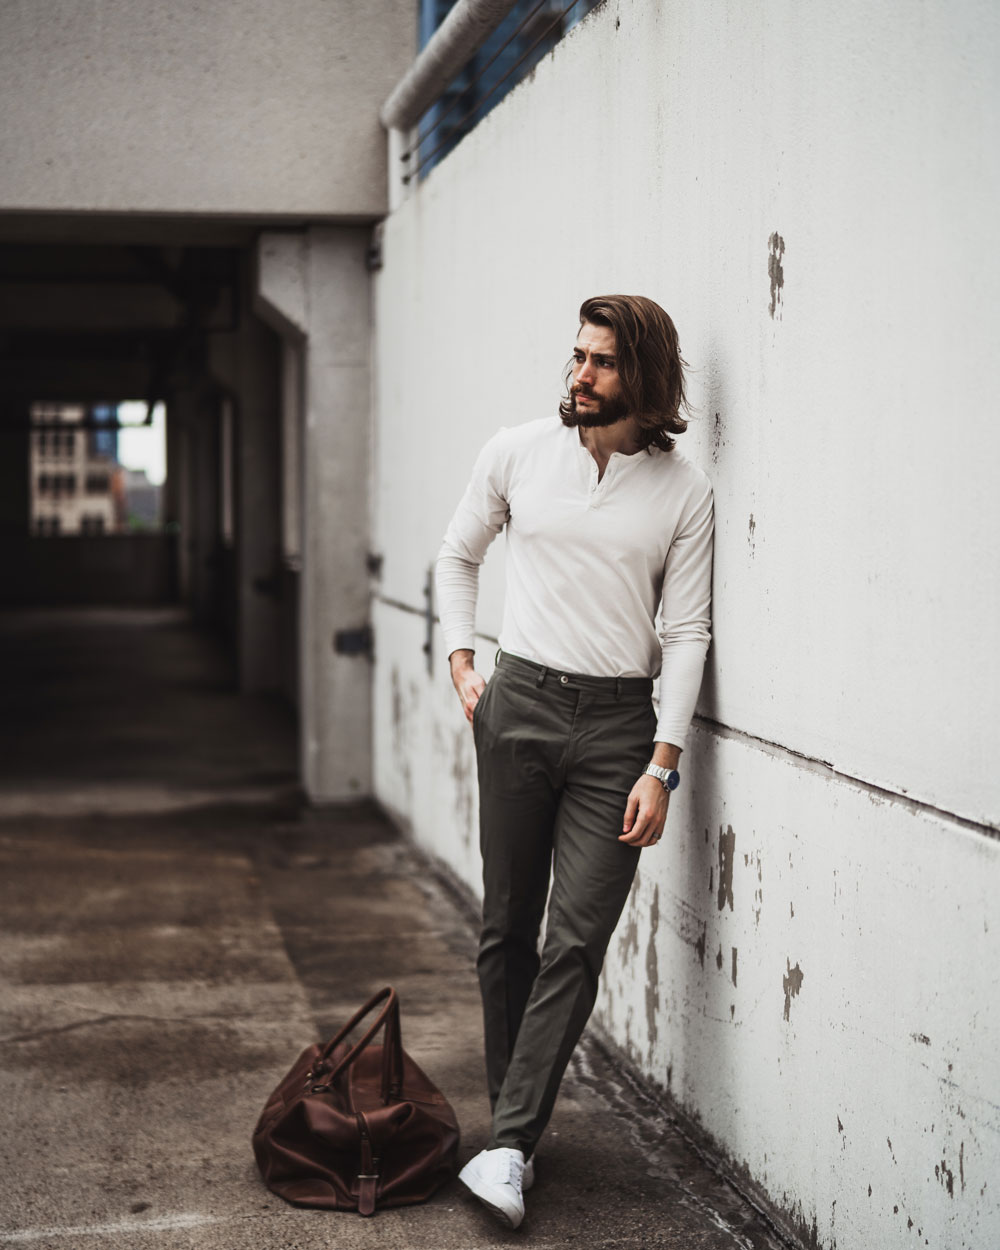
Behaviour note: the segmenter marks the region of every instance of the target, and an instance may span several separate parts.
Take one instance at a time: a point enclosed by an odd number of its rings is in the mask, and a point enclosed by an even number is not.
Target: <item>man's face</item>
[[[617,366],[616,337],[612,328],[584,322],[580,329],[574,350],[570,395],[577,426],[594,427],[613,425],[629,415],[623,400]]]

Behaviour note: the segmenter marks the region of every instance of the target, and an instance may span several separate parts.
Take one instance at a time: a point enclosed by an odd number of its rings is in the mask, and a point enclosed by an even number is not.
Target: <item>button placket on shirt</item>
[[[590,491],[588,503],[588,508],[596,508],[600,505],[609,488],[610,480],[617,468],[616,456],[620,453],[613,453],[605,469],[603,477],[599,481],[597,464],[588,451],[587,454],[591,461],[590,468]]]

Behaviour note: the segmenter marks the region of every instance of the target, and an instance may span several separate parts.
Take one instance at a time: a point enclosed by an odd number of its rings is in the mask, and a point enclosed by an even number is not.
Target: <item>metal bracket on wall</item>
[[[383,266],[383,223],[378,223],[374,226],[366,255],[366,267],[369,272],[378,272]]]
[[[333,649],[337,654],[350,655],[364,655],[371,658],[373,653],[373,632],[370,625],[366,624],[358,628],[341,630],[335,633],[333,639]]]

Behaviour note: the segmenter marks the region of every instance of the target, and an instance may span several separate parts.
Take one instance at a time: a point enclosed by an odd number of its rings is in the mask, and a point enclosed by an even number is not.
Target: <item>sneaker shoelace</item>
[[[520,1187],[523,1168],[523,1164],[518,1160],[516,1153],[505,1151],[494,1163],[494,1182],[500,1184],[512,1184],[516,1187]]]

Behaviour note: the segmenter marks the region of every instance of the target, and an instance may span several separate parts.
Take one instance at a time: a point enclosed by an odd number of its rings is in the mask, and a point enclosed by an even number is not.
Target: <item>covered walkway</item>
[[[505,1233],[453,1182],[425,1206],[380,1213],[373,1219],[292,1209],[265,1191],[255,1171],[248,1138],[264,1097],[303,1045],[332,1031],[372,990],[392,982],[401,994],[405,1043],[453,1100],[463,1131],[462,1159],[483,1145],[486,1133],[472,907],[442,881],[372,806],[310,810],[298,798],[294,722],[281,703],[238,695],[225,655],[176,612],[91,610],[0,615],[0,968],[0,1060],[5,1129],[0,1141],[0,1244],[69,1248],[315,1250],[349,1246],[488,1247],[524,1239],[534,1246],[777,1248],[763,1221],[700,1162],[658,1109],[630,1086],[592,1041],[580,1050],[539,1155],[538,1179],[521,1232]]]

